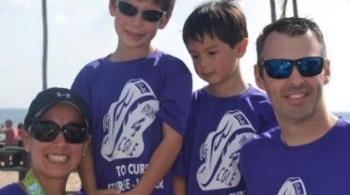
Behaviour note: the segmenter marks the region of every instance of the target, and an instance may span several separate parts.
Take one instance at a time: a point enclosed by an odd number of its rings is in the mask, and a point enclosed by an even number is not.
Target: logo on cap
[[[58,97],[62,97],[71,98],[71,94],[70,93],[66,93],[56,92],[56,96]]]

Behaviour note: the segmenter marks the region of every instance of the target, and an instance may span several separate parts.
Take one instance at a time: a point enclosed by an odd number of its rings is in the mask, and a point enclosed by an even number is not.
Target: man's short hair
[[[280,19],[275,22],[268,25],[264,28],[262,32],[258,37],[256,42],[257,60],[257,64],[259,65],[262,63],[263,59],[263,50],[266,40],[266,39],[272,32],[276,32],[288,35],[288,36],[293,37],[302,35],[306,34],[309,30],[313,32],[322,47],[322,51],[321,55],[326,58],[326,48],[324,38],[322,33],[318,25],[313,21],[311,19],[294,17],[290,17],[288,18],[284,18]]]

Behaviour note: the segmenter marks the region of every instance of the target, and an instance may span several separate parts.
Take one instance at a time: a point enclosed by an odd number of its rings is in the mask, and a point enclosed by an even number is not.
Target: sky
[[[48,87],[56,86],[69,88],[80,69],[89,62],[107,55],[115,50],[118,39],[113,26],[113,20],[108,11],[108,0],[47,0],[49,31],[48,60]],[[0,43],[0,108],[27,108],[34,97],[43,88],[41,80],[42,40],[41,0],[0,0],[0,26],[1,30]],[[348,46],[350,42],[350,28],[348,20],[350,16],[350,0],[298,0],[299,16],[310,18],[317,22],[324,34],[328,52],[328,57],[331,62],[331,81],[325,88],[325,95],[326,103],[332,112],[350,112],[350,94],[348,90],[350,64],[347,59],[349,51]],[[194,73],[192,62],[182,41],[181,34],[181,29],[186,18],[190,13],[202,0],[177,0],[172,18],[165,29],[159,31],[152,44],[157,48],[178,57],[184,61],[193,73],[194,90],[206,84]],[[247,18],[249,37],[249,44],[247,52],[241,61],[241,69],[247,82],[255,86],[253,67],[256,60],[255,47],[255,41],[262,28],[270,22],[270,8],[269,0],[241,0],[240,4]]]

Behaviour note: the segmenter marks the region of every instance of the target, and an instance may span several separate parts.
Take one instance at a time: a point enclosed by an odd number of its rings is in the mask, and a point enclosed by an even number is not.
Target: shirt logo
[[[299,177],[289,177],[284,183],[279,191],[277,195],[307,195],[306,189],[302,179]]]
[[[159,108],[159,103],[150,86],[143,79],[134,79],[127,82],[124,87],[118,100],[110,105],[109,111],[104,117],[104,131],[107,132],[102,141],[101,152],[102,156],[107,160],[110,161],[118,159],[135,158],[139,157],[143,153],[144,149],[143,132],[149,127],[156,117],[155,115]]]
[[[71,94],[70,93],[66,93],[56,92],[56,96],[59,97],[71,98]]]
[[[197,172],[197,181],[201,189],[205,191],[230,188],[235,187],[241,182],[241,174],[238,168],[239,156],[239,152],[242,146],[250,139],[254,136],[256,132],[246,116],[239,110],[235,110],[226,112],[220,121],[216,130],[208,134],[208,135],[205,141],[201,146],[200,153],[201,164]]]

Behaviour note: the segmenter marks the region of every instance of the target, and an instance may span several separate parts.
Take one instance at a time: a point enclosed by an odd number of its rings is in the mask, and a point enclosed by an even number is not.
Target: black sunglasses
[[[149,9],[141,10],[141,12],[138,8],[131,4],[125,1],[121,0],[117,0],[118,6],[117,6],[120,12],[125,15],[128,16],[132,17],[137,15],[140,11],[144,20],[151,22],[158,22],[166,13],[166,11],[153,9]]]
[[[88,130],[86,126],[86,125],[79,124],[73,123],[69,123],[62,127],[61,127],[57,124],[55,122],[49,121],[37,121],[39,122],[35,122],[28,128],[33,137],[38,140],[44,142],[49,142],[54,140],[60,132],[63,132],[64,137],[66,141],[66,142],[76,144],[81,143],[85,141],[88,135]]]
[[[301,58],[296,60],[280,59],[274,59],[263,61],[261,65],[265,68],[268,75],[273,78],[278,79],[282,79],[287,78],[291,75],[293,68],[293,66],[296,66],[300,74],[305,77],[312,77],[317,75],[321,73],[323,69],[324,65],[324,58],[322,57],[304,57],[306,58]]]

